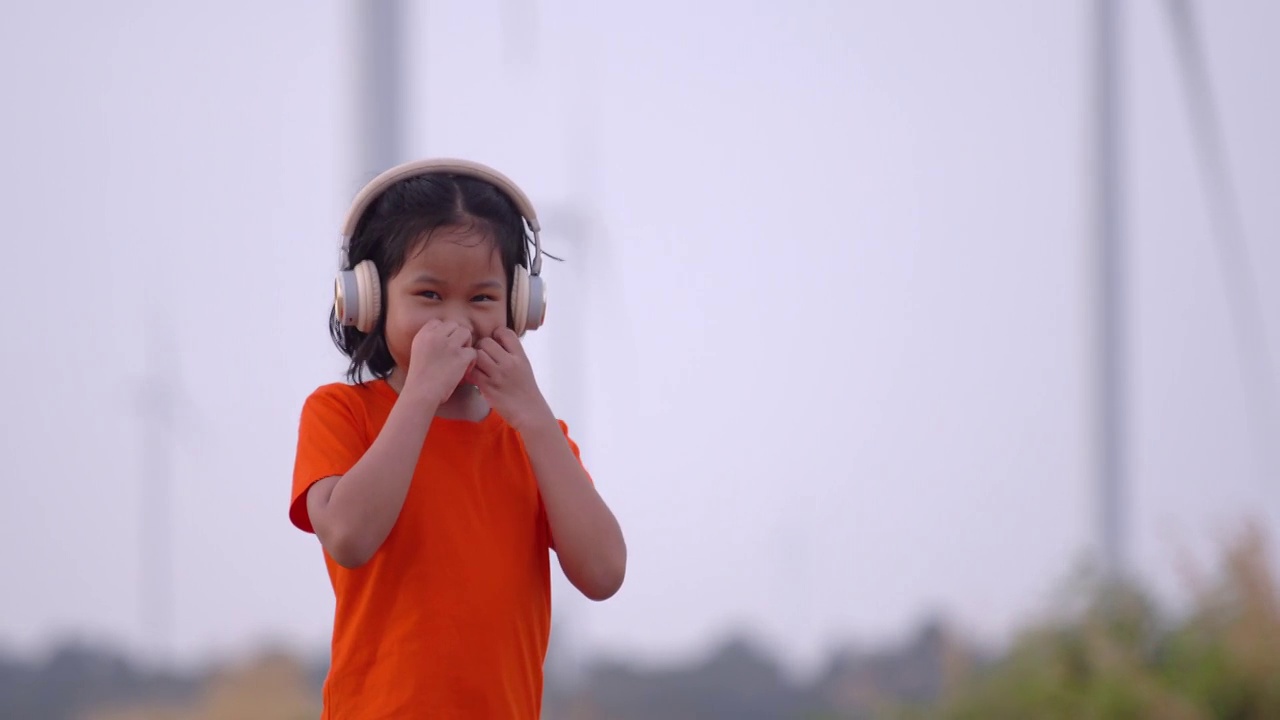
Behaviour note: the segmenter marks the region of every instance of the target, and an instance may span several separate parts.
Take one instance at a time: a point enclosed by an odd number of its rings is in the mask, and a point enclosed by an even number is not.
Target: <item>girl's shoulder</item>
[[[395,399],[395,391],[391,389],[385,380],[376,379],[360,383],[336,382],[323,384],[313,390],[307,398],[308,403],[314,399],[325,400],[337,400],[364,403],[377,402]]]

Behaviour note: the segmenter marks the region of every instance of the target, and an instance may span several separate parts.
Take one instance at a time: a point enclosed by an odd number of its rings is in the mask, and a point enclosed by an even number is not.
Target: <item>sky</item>
[[[1094,540],[1092,160],[1089,3],[952,2],[618,3],[417,2],[407,15],[405,156],[460,155],[496,166],[527,190],[543,219],[550,300],[547,325],[525,338],[543,389],[582,447],[584,461],[622,524],[630,552],[625,588],[605,604],[578,599],[556,578],[557,633],[574,651],[656,662],[694,656],[743,629],[802,666],[839,643],[892,643],[938,612],[973,637],[996,643],[1046,610]],[[0,118],[0,194],[8,223],[10,321],[0,371],[10,380],[0,432],[8,498],[1,505],[0,647],[31,652],[79,635],[191,661],[248,651],[270,641],[322,651],[334,608],[317,541],[288,524],[287,507],[299,408],[313,388],[339,379],[344,366],[326,331],[343,216],[354,192],[380,168],[362,168],[355,4],[347,2],[6,4],[0,11],[0,71],[8,110]],[[1248,400],[1259,392],[1243,367],[1224,275],[1171,36],[1160,2],[1123,3],[1130,559],[1134,570],[1174,605],[1185,598],[1182,555],[1208,568],[1219,546],[1252,517],[1271,532],[1272,566],[1280,573],[1280,442],[1260,443]],[[1280,6],[1260,1],[1197,6],[1263,318],[1247,331],[1280,358],[1280,141],[1280,88],[1264,74],[1279,61]],[[171,484],[163,545],[172,563],[170,632],[160,635],[142,591],[143,508],[159,496],[144,481],[148,446],[167,449]],[[173,404],[146,405],[166,381]]]

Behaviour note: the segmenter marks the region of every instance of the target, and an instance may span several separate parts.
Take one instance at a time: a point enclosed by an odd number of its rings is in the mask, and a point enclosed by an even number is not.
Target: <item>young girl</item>
[[[386,718],[536,718],[540,714],[543,664],[550,630],[550,548],[573,586],[594,601],[612,597],[623,581],[627,553],[619,526],[584,469],[565,425],[554,416],[537,385],[519,337],[542,322],[541,252],[536,215],[521,190],[491,168],[464,161],[440,160],[406,164],[379,175],[356,196],[344,229],[346,255],[329,324],[335,343],[350,360],[348,382],[323,385],[302,406],[289,517],[295,526],[318,537],[336,599],[331,663],[323,694],[325,720],[370,720]],[[533,236],[534,256],[530,264],[526,225]]]

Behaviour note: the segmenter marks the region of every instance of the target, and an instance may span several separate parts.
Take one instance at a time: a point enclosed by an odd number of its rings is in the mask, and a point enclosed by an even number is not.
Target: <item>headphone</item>
[[[334,313],[343,326],[352,326],[367,335],[373,331],[381,314],[382,296],[378,272],[372,260],[364,260],[347,270],[349,245],[358,223],[371,203],[390,186],[404,179],[429,174],[459,175],[489,183],[505,194],[514,204],[532,235],[535,254],[528,268],[518,263],[513,270],[510,310],[515,332],[519,336],[542,325],[545,319],[546,305],[546,286],[540,275],[542,254],[539,235],[540,226],[531,202],[517,185],[498,171],[476,162],[450,158],[411,161],[382,172],[359,191],[348,212],[343,227],[342,268],[335,279]]]

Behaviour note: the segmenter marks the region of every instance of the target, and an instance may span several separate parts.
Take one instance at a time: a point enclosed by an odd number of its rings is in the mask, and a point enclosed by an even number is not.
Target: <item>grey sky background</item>
[[[590,216],[580,244],[563,227],[547,226],[551,303],[547,326],[526,340],[545,390],[568,423],[627,536],[631,562],[624,591],[603,605],[574,600],[557,584],[557,613],[576,647],[657,661],[694,652],[743,627],[804,663],[838,641],[892,641],[935,610],[993,643],[1042,610],[1092,542],[1090,3],[940,2],[674,3],[417,3],[411,18],[409,154],[466,156],[498,166],[525,187],[547,222],[573,208]],[[9,381],[0,433],[5,469],[0,646],[33,651],[74,633],[141,646],[154,641],[140,615],[141,381],[164,367],[181,381],[177,418],[157,424],[172,441],[173,653],[191,661],[280,641],[315,650],[327,643],[333,604],[316,541],[290,527],[286,514],[298,411],[307,393],[343,370],[325,329],[342,216],[353,193],[377,170],[357,167],[353,3],[151,3],[7,4],[0,12],[0,71],[5,99],[0,190],[7,222],[9,325],[0,370]],[[1184,548],[1201,564],[1249,516],[1280,528],[1280,480],[1260,462],[1186,106],[1161,3],[1125,3],[1132,563],[1172,603],[1185,596],[1177,564]],[[1273,356],[1280,355],[1280,142],[1280,86],[1268,79],[1279,60],[1280,5],[1263,1],[1197,4]],[[521,17],[518,35],[503,35],[506,7]]]

